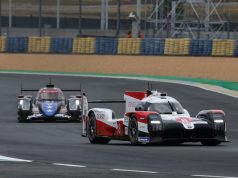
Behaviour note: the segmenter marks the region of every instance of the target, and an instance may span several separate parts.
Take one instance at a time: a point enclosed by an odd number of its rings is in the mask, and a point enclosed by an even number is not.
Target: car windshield
[[[38,100],[63,100],[64,98],[62,93],[58,92],[41,92],[39,95]]]
[[[184,112],[184,110],[180,103],[176,102],[164,102],[162,103],[151,103],[149,107],[148,108],[149,111],[153,111],[157,112],[161,114],[172,114],[172,112],[177,112],[179,114],[183,114]]]

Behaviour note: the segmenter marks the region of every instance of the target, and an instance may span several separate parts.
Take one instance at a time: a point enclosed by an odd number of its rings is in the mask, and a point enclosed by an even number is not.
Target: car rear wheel
[[[221,144],[221,142],[216,140],[205,140],[200,142],[203,144],[201,145],[206,146],[216,146],[220,144]]]
[[[109,138],[99,137],[98,138],[96,131],[97,133],[96,123],[96,119],[94,113],[90,113],[88,121],[87,133],[90,143],[95,144],[107,144],[110,140]]]
[[[132,116],[129,121],[128,130],[129,139],[132,145],[137,145],[138,143],[138,134],[139,136],[138,125],[137,120],[135,116]]]

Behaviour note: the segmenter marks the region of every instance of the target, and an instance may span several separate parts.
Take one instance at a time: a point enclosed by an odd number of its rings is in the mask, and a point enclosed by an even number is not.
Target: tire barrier
[[[238,41],[232,40],[223,39],[207,40],[190,39],[186,38],[178,39],[170,38],[166,39],[154,38],[124,38],[102,37],[93,38],[95,37],[60,38],[42,37],[10,37],[0,36],[0,52],[16,52],[23,53],[27,52],[32,53],[62,53],[69,54],[73,53],[78,54],[110,54],[133,55],[180,55],[203,56],[238,56]]]
[[[189,55],[189,51],[190,43],[191,40],[187,38],[181,39],[180,39],[169,38],[165,40],[165,44],[164,53],[166,55]]]
[[[73,53],[86,54],[94,54],[95,52],[95,50],[96,38],[88,37],[84,38],[74,38],[73,43]]]
[[[0,37],[0,52],[5,52],[6,48],[6,37]]]
[[[195,56],[211,56],[212,52],[212,48],[213,44],[212,40],[193,40],[191,41],[190,50],[190,55]]]
[[[11,52],[15,53],[13,52],[20,53],[24,53],[28,51],[28,38],[26,37],[8,37],[6,41],[6,52]]]
[[[118,54],[130,54],[128,55],[134,54],[138,54],[136,55],[140,54],[141,46],[141,39],[139,38],[119,38],[118,41]]]
[[[51,38],[49,37],[29,37],[28,46],[28,52],[31,53],[46,53],[50,52],[50,48]]]
[[[146,55],[163,55],[164,53],[165,40],[164,39],[150,38],[146,38],[142,40],[141,49],[141,54]]]
[[[96,38],[96,48],[95,50],[96,54],[117,54],[117,46],[118,42],[117,38],[105,38],[100,37]]]
[[[232,56],[234,55],[235,45],[235,40],[224,40],[217,39],[213,40],[212,56]]]
[[[73,43],[73,39],[71,38],[52,38],[51,41],[51,48],[50,52],[55,53],[65,53],[69,54],[72,53]]]

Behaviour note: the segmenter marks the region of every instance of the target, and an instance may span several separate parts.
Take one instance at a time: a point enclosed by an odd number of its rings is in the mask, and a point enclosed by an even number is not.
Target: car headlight
[[[21,105],[23,105],[24,101],[22,100],[20,100],[19,103]]]
[[[148,117],[148,130],[151,132],[156,132],[162,130],[162,124],[160,116],[157,114],[150,114]]]
[[[24,111],[29,111],[31,107],[31,105],[30,101],[26,100],[20,100],[19,103],[19,109],[20,109]]]
[[[79,107],[80,109],[80,104],[79,100],[71,99],[70,99],[68,104],[69,108],[69,110],[74,111],[78,110]]]
[[[161,121],[159,120],[151,120],[150,123],[153,124],[161,124]]]
[[[77,106],[80,104],[79,100],[76,100],[75,102]]]
[[[214,123],[219,124],[220,123],[224,123],[224,120],[220,119],[216,119],[215,118]]]

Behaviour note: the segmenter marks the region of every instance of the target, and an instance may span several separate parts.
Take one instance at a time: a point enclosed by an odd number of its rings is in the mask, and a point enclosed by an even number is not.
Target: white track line
[[[225,176],[221,176],[207,175],[190,175],[193,177],[201,177],[214,178],[238,178],[238,177],[233,177]]]
[[[9,161],[14,162],[32,162],[32,160],[27,160],[15,158],[3,156],[0,155],[0,161],[7,161],[11,162]]]
[[[138,170],[134,170],[120,169],[111,169],[111,171],[115,171],[126,172],[131,172],[142,173],[155,174],[159,172],[156,172],[148,171]]]
[[[88,166],[80,165],[69,164],[57,163],[53,163],[53,165],[61,166],[72,167],[84,168]]]

